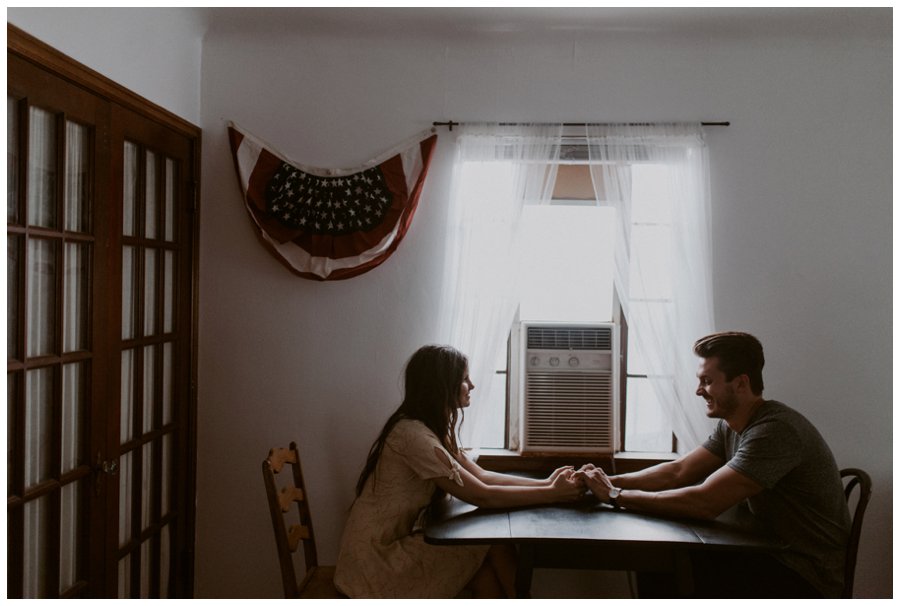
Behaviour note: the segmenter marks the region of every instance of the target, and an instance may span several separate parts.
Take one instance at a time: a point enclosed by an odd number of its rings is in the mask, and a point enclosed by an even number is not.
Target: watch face
[[[620,494],[620,492],[621,492],[619,488],[614,487],[610,489],[609,494],[609,499],[613,499],[617,498]]]

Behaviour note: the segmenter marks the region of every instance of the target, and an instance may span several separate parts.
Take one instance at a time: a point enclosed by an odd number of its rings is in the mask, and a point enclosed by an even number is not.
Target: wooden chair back
[[[840,470],[841,479],[849,478],[845,485],[844,492],[849,508],[855,488],[859,488],[855,507],[850,509],[852,521],[850,537],[846,552],[844,582],[842,598],[852,598],[857,555],[864,514],[871,496],[872,484],[869,475],[861,469],[848,468]]]
[[[285,597],[290,598],[298,597],[302,588],[300,581],[318,567],[318,557],[308,501],[296,442],[292,442],[288,448],[273,448],[262,464],[262,469],[281,570]],[[302,544],[306,571],[299,581],[295,570],[293,554],[297,552]],[[284,471],[285,466],[289,467],[288,477],[280,482],[275,477]]]

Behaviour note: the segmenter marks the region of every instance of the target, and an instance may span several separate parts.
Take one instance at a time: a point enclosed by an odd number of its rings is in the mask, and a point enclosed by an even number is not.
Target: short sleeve
[[[803,446],[795,429],[791,426],[776,419],[772,419],[755,425],[745,430],[741,436],[740,445],[727,465],[749,477],[767,489],[771,489],[801,462]]]
[[[437,436],[422,423],[418,421],[408,420],[400,420],[391,432],[386,441],[386,446],[403,458],[409,467],[423,480],[445,477],[462,486],[461,467],[451,454],[444,448]],[[446,461],[442,461],[436,451],[442,451],[446,457]]]
[[[726,446],[723,422],[720,420],[716,425],[714,430],[703,444],[703,447],[721,459],[726,461],[727,457]]]

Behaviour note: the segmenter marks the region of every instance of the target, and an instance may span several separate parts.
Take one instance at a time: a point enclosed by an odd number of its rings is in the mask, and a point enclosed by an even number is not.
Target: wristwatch
[[[616,509],[620,509],[617,499],[621,493],[621,489],[614,487],[610,487],[608,495],[609,499],[609,503]]]

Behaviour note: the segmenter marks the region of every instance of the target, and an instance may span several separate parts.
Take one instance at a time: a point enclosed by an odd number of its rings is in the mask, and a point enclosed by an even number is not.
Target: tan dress
[[[401,420],[394,427],[387,439],[375,471],[367,480],[362,493],[353,504],[343,535],[334,583],[342,593],[355,598],[453,598],[466,586],[480,566],[488,550],[489,546],[442,546],[425,544],[420,528],[421,518],[436,488],[433,478],[445,477],[462,484],[459,463],[442,447],[438,438],[421,421]],[[451,469],[437,457],[435,447],[443,450],[451,464]]]

